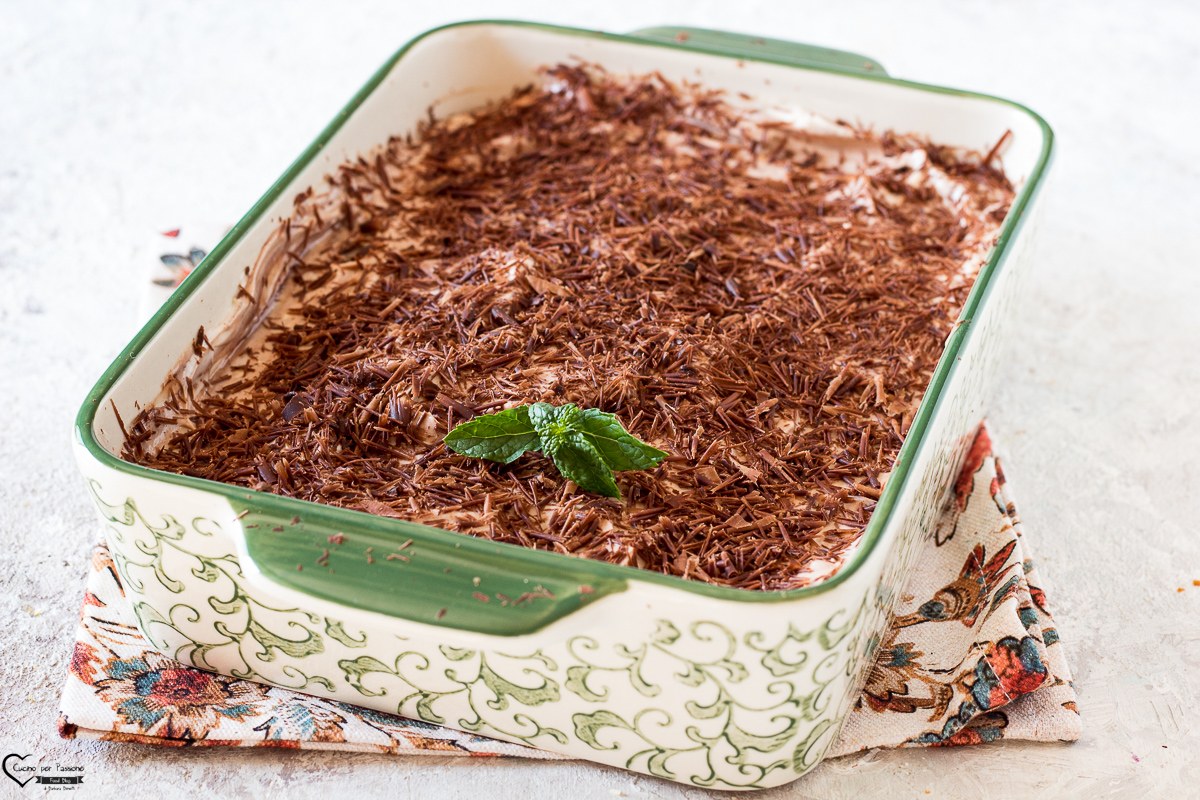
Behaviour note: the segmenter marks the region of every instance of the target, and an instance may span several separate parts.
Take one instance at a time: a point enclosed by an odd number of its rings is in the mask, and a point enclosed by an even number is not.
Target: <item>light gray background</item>
[[[1059,136],[1059,153],[1038,263],[991,419],[1075,672],[1085,737],[1074,746],[1007,743],[968,749],[880,752],[828,762],[799,782],[759,797],[1200,797],[1200,580],[1196,525],[1200,319],[1200,6],[1187,0],[1149,4],[1088,2],[739,2],[361,2],[49,3],[0,0],[0,749],[87,767],[83,797],[439,797],[702,797],[709,793],[585,764],[198,749],[184,751],[59,740],[53,728],[95,524],[68,448],[69,426],[85,392],[133,333],[141,284],[155,253],[172,245],[157,232],[183,226],[182,245],[239,217],[388,55],[421,30],[458,18],[513,17],[619,31],[680,22],[853,49],[876,58],[895,76],[988,92],[1022,101],[1046,116]],[[37,795],[0,777],[0,797]]]

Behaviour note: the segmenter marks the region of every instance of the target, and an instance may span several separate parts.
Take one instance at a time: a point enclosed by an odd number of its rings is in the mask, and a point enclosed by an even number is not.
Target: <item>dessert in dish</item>
[[[123,457],[142,465],[409,520],[489,539],[624,564],[721,585],[764,590],[798,588],[835,572],[865,527],[950,331],[1013,198],[1012,186],[986,155],[957,152],[918,139],[799,116],[657,77],[618,78],[581,66],[559,66],[545,79],[477,112],[431,121],[419,131],[338,169],[325,187],[309,188],[248,273],[240,305],[224,331],[203,332],[157,402],[129,423]],[[539,402],[612,412],[633,435],[669,455],[653,470],[617,472],[620,500],[583,491],[533,452],[504,467],[455,453],[441,442],[451,428],[477,415]]]

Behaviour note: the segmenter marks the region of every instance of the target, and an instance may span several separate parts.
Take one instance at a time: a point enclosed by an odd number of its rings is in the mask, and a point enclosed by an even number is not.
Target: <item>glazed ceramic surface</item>
[[[894,601],[934,521],[984,411],[1010,310],[1028,263],[1038,199],[1053,148],[1050,130],[1033,112],[1006,101],[890,79],[874,61],[852,54],[708,31],[659,29],[619,36],[519,23],[483,22],[439,28],[408,44],[379,72],[213,252],[103,376],[79,413],[75,441],[79,462],[143,632],[163,654],[202,667],[700,786],[749,789],[786,784],[817,764],[833,741],[868,668]],[[126,421],[158,396],[166,375],[190,350],[198,327],[219,330],[264,242],[291,210],[291,199],[343,163],[413,129],[431,106],[439,116],[478,107],[536,79],[537,68],[578,57],[618,74],[652,72],[754,95],[753,102],[927,135],[938,142],[984,150],[1011,130],[1003,163],[1020,190],[994,251],[965,306],[862,542],[838,575],[807,589],[766,593],[718,587],[639,570],[488,542],[440,530],[137,467],[116,458],[123,440],[116,412]]]

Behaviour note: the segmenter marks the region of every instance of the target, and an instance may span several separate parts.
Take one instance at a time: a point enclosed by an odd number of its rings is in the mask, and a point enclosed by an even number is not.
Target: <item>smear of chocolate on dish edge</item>
[[[591,67],[561,66],[547,71],[546,85],[527,87],[478,112],[427,122],[414,137],[394,138],[375,156],[341,166],[322,194],[302,193],[285,228],[294,311],[268,316],[266,344],[234,361],[218,392],[176,382],[167,401],[141,412],[130,426],[123,457],[145,466],[446,528],[483,538],[629,565],[720,585],[763,590],[796,588],[814,580],[804,569],[816,559],[836,561],[861,536],[974,276],[963,270],[970,254],[986,251],[1013,198],[1013,188],[991,159],[888,133],[879,136],[840,124],[867,163],[847,167],[811,134],[751,116],[718,92],[650,77],[617,79]],[[450,428],[476,414],[539,400],[614,412],[633,435],[673,455],[655,471],[617,473],[622,501],[582,493],[539,455],[528,454],[508,467],[452,454],[439,441]],[[925,180],[911,180],[919,165],[965,187],[955,209]],[[328,234],[312,247],[310,230]]]

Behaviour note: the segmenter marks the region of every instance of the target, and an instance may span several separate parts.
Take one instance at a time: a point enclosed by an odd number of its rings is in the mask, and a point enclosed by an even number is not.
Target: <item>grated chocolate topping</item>
[[[956,318],[1014,196],[995,159],[892,133],[876,135],[840,122],[817,134],[701,86],[672,84],[658,75],[620,79],[588,66],[559,66],[546,71],[543,85],[526,87],[477,112],[428,121],[413,135],[339,168],[319,195],[310,189],[296,198],[295,211],[260,258],[286,276],[270,310],[211,375],[175,379],[161,402],[141,412],[130,424],[122,457],[145,466],[417,522],[497,541],[634,566],[721,585],[766,591],[801,587],[834,571],[864,530]],[[505,466],[453,454],[440,441],[450,428],[475,415],[537,401],[593,407],[616,414],[632,434],[672,455],[654,471],[616,473],[621,501],[582,492],[536,453]],[[246,300],[267,303],[263,281],[247,281]],[[202,330],[194,342],[198,358],[214,346]]]

